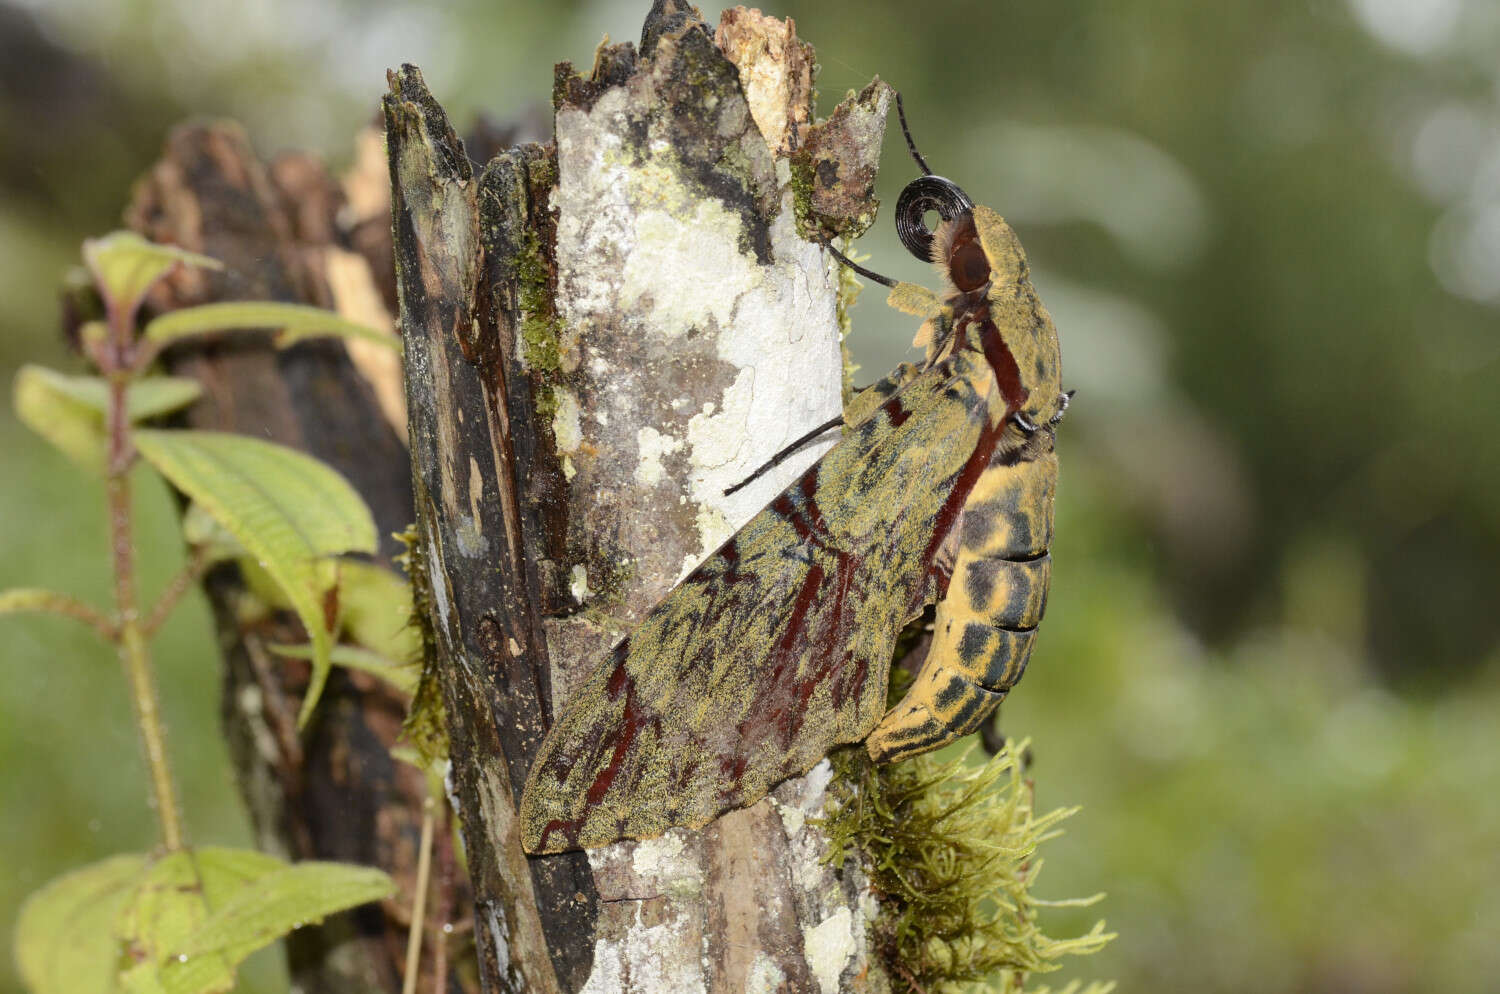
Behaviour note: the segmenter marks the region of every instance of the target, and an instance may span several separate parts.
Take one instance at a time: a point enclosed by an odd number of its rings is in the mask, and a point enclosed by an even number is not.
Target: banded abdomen
[[[1024,461],[1009,463],[1003,459],[985,469],[966,503],[960,520],[957,551],[946,592],[938,605],[931,648],[913,686],[896,706],[889,710],[866,741],[867,750],[876,761],[889,762],[940,747],[976,729],[1023,675],[1046,604],[1051,565],[1049,549],[1053,531],[1053,508],[1057,469],[1056,456],[1048,449]]]

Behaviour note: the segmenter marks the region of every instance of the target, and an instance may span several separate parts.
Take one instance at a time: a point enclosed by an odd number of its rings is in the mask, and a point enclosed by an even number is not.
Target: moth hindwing
[[[835,745],[863,740],[875,760],[891,761],[939,747],[976,728],[1025,670],[1047,597],[1056,473],[1055,426],[1062,413],[1057,332],[1032,287],[1019,241],[1000,216],[936,176],[911,183],[898,204],[898,227],[909,250],[934,262],[945,284],[942,293],[891,281],[890,305],[922,319],[923,364],[903,366],[853,399],[844,438],[680,583],[574,692],[541,746],[527,782],[520,811],[524,847],[535,854],[659,835],[673,826],[700,827],[728,809],[754,803],[784,778],[808,771]],[[893,645],[903,626],[936,602],[933,643],[914,683],[896,707],[885,708]],[[932,208],[944,219],[931,233],[920,220]]]

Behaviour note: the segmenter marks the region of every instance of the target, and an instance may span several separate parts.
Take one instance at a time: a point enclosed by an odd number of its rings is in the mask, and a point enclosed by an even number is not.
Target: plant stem
[[[195,549],[190,555],[189,560],[164,589],[142,623],[141,628],[143,635],[149,638],[166,621],[172,610],[181,599],[203,575],[207,568],[208,562],[206,553],[201,549]]]
[[[424,802],[418,865],[414,890],[412,918],[409,930],[408,943],[402,994],[415,994],[425,923],[425,904],[429,882],[434,826],[434,800],[429,796]]]
[[[105,370],[110,379],[110,403],[107,418],[109,441],[106,488],[116,611],[117,651],[126,675],[148,771],[163,846],[171,852],[185,845],[181,818],[168,759],[157,688],[137,607],[131,499],[128,475],[136,454],[130,438],[127,399],[131,316],[111,307],[111,326],[114,336],[113,369]]]

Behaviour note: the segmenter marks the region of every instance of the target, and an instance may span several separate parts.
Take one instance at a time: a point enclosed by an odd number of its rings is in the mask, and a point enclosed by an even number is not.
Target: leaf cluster
[[[377,551],[375,522],[357,491],[333,469],[295,450],[238,434],[139,427],[195,403],[203,391],[197,382],[153,372],[161,347],[185,337],[252,328],[273,328],[282,346],[308,335],[339,335],[394,343],[395,339],[315,308],[259,301],[216,304],[168,312],[137,331],[137,316],[148,291],[178,265],[220,268],[209,258],[122,232],[85,243],[84,256],[107,319],[84,324],[78,341],[99,375],[73,375],[29,365],[17,375],[13,399],[20,419],[81,466],[107,478],[116,601],[110,614],[65,594],[32,588],[0,591],[0,613],[45,612],[84,622],[117,647],[128,677],[162,831],[160,849],[150,854],[117,855],[71,872],[31,895],[20,913],[15,941],[19,971],[34,994],[204,994],[232,989],[237,967],[252,952],[328,914],[393,895],[395,885],[385,873],[372,867],[313,862],[294,865],[252,850],[188,846],[180,824],[147,642],[204,568],[216,560],[234,560],[261,603],[294,611],[308,633],[309,645],[273,648],[311,661],[312,675],[299,720],[306,724],[333,662],[375,673],[409,693],[415,673],[398,665],[416,658],[418,634],[409,626],[410,596],[405,582],[388,570],[340,556]],[[189,500],[182,533],[193,550],[190,565],[143,614],[136,605],[129,477],[138,462],[158,473]]]
[[[388,875],[374,868],[322,862],[289,863],[253,850],[203,847],[151,857],[132,853],[113,856],[62,876],[31,896],[21,909],[15,933],[16,958],[23,978],[34,994],[98,994],[114,990],[138,994],[193,994],[231,989],[235,968],[252,953],[293,930],[319,921],[335,911],[391,896],[395,888]]]

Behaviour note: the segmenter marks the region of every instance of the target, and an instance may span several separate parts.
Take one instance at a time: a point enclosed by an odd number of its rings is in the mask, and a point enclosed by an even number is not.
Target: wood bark
[[[823,861],[828,843],[817,826],[831,777],[826,763],[703,829],[581,853],[528,859],[520,850],[515,813],[532,755],[571,686],[681,578],[821,452],[814,447],[730,498],[722,491],[804,431],[839,414],[843,379],[835,265],[807,233],[856,231],[874,215],[871,187],[889,90],[873,85],[821,127],[811,124],[812,52],[786,23],[745,11],[728,11],[717,35],[683,2],[657,2],[638,45],[602,45],[586,77],[558,66],[554,142],[512,149],[477,169],[414,66],[393,74],[385,106],[418,533],[450,740],[450,795],[460,815],[472,884],[481,978],[487,991],[857,991],[886,989],[869,937],[873,902],[855,865],[839,876]],[[798,219],[798,185],[822,214]]]
[[[299,734],[294,721],[307,676],[307,665],[275,657],[267,646],[303,640],[297,624],[288,617],[246,619],[244,589],[233,567],[222,567],[206,580],[224,662],[223,718],[237,773],[261,848],[297,859],[341,860],[380,866],[396,876],[402,892],[392,908],[409,907],[426,785],[420,772],[391,758],[407,703],[380,681],[335,668],[310,728]],[[223,122],[182,126],[171,134],[162,158],[138,184],[126,221],[146,237],[203,252],[224,262],[224,271],[181,270],[156,289],[148,305],[156,312],[219,300],[269,299],[327,306],[369,324],[393,328],[394,288],[391,278],[388,205],[377,135],[367,140],[362,161],[376,172],[372,199],[370,169],[357,169],[341,185],[312,157],[288,154],[263,164],[238,127]],[[189,427],[246,433],[306,451],[338,470],[355,485],[374,513],[385,563],[398,547],[390,537],[412,520],[399,369],[388,351],[323,340],[278,351],[263,332],[174,346],[163,358],[170,372],[199,379],[205,394],[185,415]],[[399,919],[371,906],[292,933],[287,942],[292,980],[301,991],[335,994],[400,989],[406,929]],[[460,899],[441,886],[428,907],[445,908]]]

